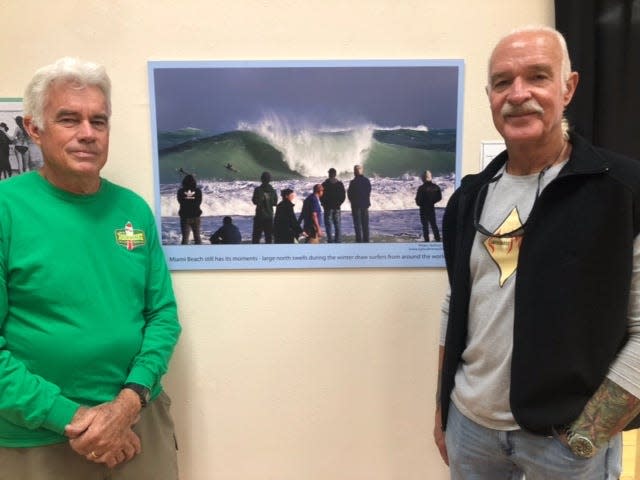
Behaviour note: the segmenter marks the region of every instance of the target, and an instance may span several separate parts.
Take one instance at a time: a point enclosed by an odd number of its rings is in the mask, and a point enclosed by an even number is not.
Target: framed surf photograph
[[[461,176],[463,60],[346,60],[342,61],[151,61],[148,65],[157,221],[170,269],[381,268],[444,267],[441,239],[443,211]]]

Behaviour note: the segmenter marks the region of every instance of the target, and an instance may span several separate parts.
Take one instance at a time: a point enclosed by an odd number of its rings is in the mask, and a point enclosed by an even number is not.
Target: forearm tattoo
[[[587,403],[582,413],[571,426],[572,432],[584,434],[594,442],[595,446],[599,448],[607,444],[610,438],[625,428],[627,424],[640,413],[640,400],[609,379],[605,379],[603,383]]]

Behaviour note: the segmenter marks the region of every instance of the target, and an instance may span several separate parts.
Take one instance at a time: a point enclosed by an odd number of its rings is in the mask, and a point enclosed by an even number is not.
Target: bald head
[[[500,51],[505,45],[517,43],[519,39],[536,37],[541,41],[550,41],[554,44],[560,59],[560,67],[561,77],[563,81],[563,89],[566,89],[565,82],[569,79],[571,72],[571,63],[565,38],[560,32],[550,27],[544,26],[529,26],[516,29],[501,38],[494,48],[489,59],[488,66],[488,76],[487,91],[491,90],[491,81],[492,69],[496,53]]]

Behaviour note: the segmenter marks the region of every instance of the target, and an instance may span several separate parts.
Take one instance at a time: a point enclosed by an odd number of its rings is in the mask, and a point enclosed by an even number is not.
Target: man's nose
[[[520,77],[516,77],[513,81],[510,88],[508,97],[507,98],[510,103],[515,104],[520,104],[526,101],[531,98],[531,93],[528,84]]]
[[[88,120],[84,120],[79,123],[78,128],[78,137],[81,139],[91,139],[95,138],[95,130],[93,124]]]

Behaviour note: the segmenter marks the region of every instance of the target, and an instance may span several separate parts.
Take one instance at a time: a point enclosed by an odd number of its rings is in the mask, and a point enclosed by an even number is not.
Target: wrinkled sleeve
[[[440,346],[445,346],[446,340],[446,334],[448,323],[449,312],[450,294],[450,288],[448,288],[446,292],[441,305],[440,324]]]
[[[9,315],[9,270],[8,265],[9,255],[10,227],[11,221],[7,212],[0,204],[0,416],[11,423],[31,429],[44,428],[51,430],[59,434],[63,434],[65,425],[69,422],[80,405],[61,395],[60,387],[29,371],[24,363],[14,357],[7,347],[7,343],[4,336],[5,324]]]
[[[148,260],[144,310],[145,326],[142,344],[140,351],[133,361],[127,382],[139,383],[150,388],[154,395],[161,390],[160,380],[168,369],[168,365],[181,331],[177,315],[177,309],[170,275],[152,214],[149,209],[148,236],[149,255]]]
[[[633,266],[627,317],[628,323],[628,341],[620,352],[611,366],[607,377],[621,387],[636,397],[640,399],[640,234],[634,240]]]

